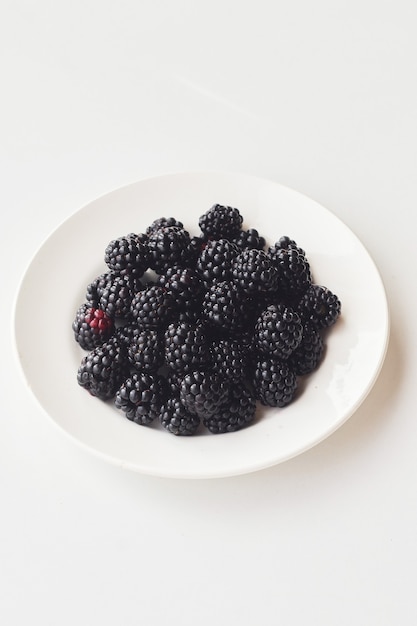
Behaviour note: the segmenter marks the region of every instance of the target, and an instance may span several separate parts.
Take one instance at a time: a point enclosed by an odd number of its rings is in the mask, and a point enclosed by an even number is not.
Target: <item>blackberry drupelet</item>
[[[288,357],[301,343],[303,334],[303,327],[299,315],[292,309],[282,304],[268,306],[260,315],[255,325],[254,340],[254,344],[259,351],[272,357],[284,359]]]
[[[91,350],[109,340],[115,330],[114,320],[104,311],[99,308],[92,307],[88,303],[84,303],[78,309],[72,324],[72,329],[74,333],[74,337],[82,349],[87,350]]]
[[[278,288],[280,293],[288,299],[293,300],[299,298],[307,289],[312,281],[310,266],[305,254],[304,250],[297,246],[296,242],[288,237],[281,237],[274,245],[269,248],[268,252],[272,261],[278,272]]]
[[[199,276],[195,270],[191,268],[183,268],[176,266],[167,269],[166,274],[160,275],[157,283],[171,293],[179,309],[196,308],[200,303],[204,288]]]
[[[174,226],[182,229],[184,226],[182,222],[173,217],[160,217],[153,221],[146,229],[146,235],[150,235],[161,228]]]
[[[259,234],[259,232],[255,229],[249,229],[247,230],[241,230],[236,236],[232,238],[232,242],[236,244],[241,250],[248,249],[256,249],[263,250],[266,244],[265,238]]]
[[[207,244],[207,239],[203,235],[199,236],[192,236],[190,240],[190,262],[189,266],[193,268],[195,267],[198,258]]]
[[[167,272],[169,268],[173,266],[186,267],[190,265],[192,257],[190,246],[191,239],[189,233],[182,228],[173,226],[159,228],[150,234],[148,239],[149,267],[159,274]]]
[[[218,338],[213,340],[210,346],[211,356],[211,370],[221,379],[235,383],[243,381],[247,374],[249,361],[248,352],[239,340],[230,338]]]
[[[227,402],[221,405],[213,416],[202,419],[204,425],[212,434],[219,434],[238,431],[247,426],[254,420],[256,409],[256,399],[250,390],[244,384],[234,385],[230,388]]]
[[[320,329],[328,328],[336,322],[341,312],[341,303],[338,297],[326,287],[316,284],[312,284],[307,290],[300,300],[298,305],[297,310],[302,320],[310,322],[315,328]]]
[[[121,345],[123,345],[127,348],[129,347],[130,343],[132,343],[142,330],[136,323],[127,318],[126,323],[116,328],[115,332],[112,338],[116,341]]]
[[[241,292],[235,283],[228,281],[214,281],[205,293],[202,304],[202,316],[212,326],[223,332],[224,331],[241,328],[244,322],[244,300]]]
[[[132,300],[130,313],[133,321],[139,326],[143,328],[162,328],[168,324],[174,314],[175,308],[175,303],[171,294],[161,286],[150,284],[134,296]]]
[[[108,315],[117,319],[126,318],[129,314],[132,301],[135,294],[139,291],[139,281],[128,275],[118,275],[111,272],[106,285],[102,290],[99,286],[96,292],[100,294],[99,305]],[[140,289],[142,289],[141,284]]]
[[[192,371],[184,376],[180,384],[180,399],[189,412],[203,419],[209,418],[215,415],[220,406],[227,401],[228,393],[228,385],[220,377],[213,373],[208,371]]]
[[[198,369],[203,368],[210,362],[210,354],[209,345],[204,325],[201,323],[173,322],[166,328],[164,339],[165,363],[168,367],[176,372],[183,373]]]
[[[233,263],[232,276],[238,286],[244,291],[249,294],[264,292],[271,292],[276,289],[278,278],[277,270],[273,265],[271,259],[263,250],[251,249],[247,249],[240,252]]]
[[[161,332],[155,329],[147,328],[139,332],[130,342],[128,348],[128,357],[131,364],[136,370],[151,373],[157,372],[164,362],[164,351],[163,336]]]
[[[200,419],[198,416],[191,414],[180,400],[178,396],[172,396],[161,406],[159,417],[160,422],[167,431],[178,436],[187,436],[194,435],[200,424]]]
[[[196,262],[196,268],[205,287],[209,287],[214,280],[221,281],[232,279],[232,268],[234,261],[239,254],[239,248],[233,243],[226,239],[208,241],[201,253]]]
[[[200,216],[199,221],[199,226],[202,232],[207,238],[216,239],[229,239],[237,235],[242,226],[243,218],[238,209],[229,206],[225,206],[218,204],[214,204],[207,212]]]
[[[134,233],[129,233],[128,235],[113,240],[106,246],[104,257],[105,262],[110,270],[120,273],[133,275],[140,278],[148,267],[148,249],[141,236]]]
[[[291,239],[289,236],[285,235],[280,237],[279,239],[270,249],[274,250],[278,248],[283,249],[296,249],[302,256],[306,257],[305,251],[297,244],[295,240]]]
[[[303,337],[300,344],[288,358],[288,363],[293,369],[298,376],[309,374],[318,367],[324,351],[324,342],[319,330],[318,330],[308,322],[306,322],[303,327]]]
[[[96,308],[100,306],[100,300],[101,296],[108,285],[111,281],[114,273],[109,271],[101,274],[88,284],[86,290],[86,300],[91,306]]]
[[[78,384],[87,390],[90,394],[103,400],[107,400],[114,397],[117,390],[127,374],[126,357],[123,346],[114,341],[110,340],[109,342],[97,347],[86,355],[82,360],[77,373],[77,378]]]
[[[161,376],[157,374],[139,373],[134,373],[123,382],[117,391],[115,398],[115,406],[123,412],[129,420],[141,425],[150,425],[159,415],[162,404],[167,400],[168,394],[168,386],[166,380]]]
[[[297,378],[295,373],[288,363],[289,362],[271,358],[266,358],[258,361],[255,368],[254,381],[255,396],[264,406],[283,407],[287,405],[293,400],[297,387]]]

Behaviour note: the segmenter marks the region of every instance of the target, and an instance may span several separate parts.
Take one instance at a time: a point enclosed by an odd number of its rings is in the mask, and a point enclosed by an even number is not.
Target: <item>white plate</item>
[[[54,231],[37,252],[22,281],[15,306],[15,337],[18,356],[28,385],[45,411],[60,428],[91,451],[120,466],[156,476],[187,478],[223,477],[255,471],[284,461],[307,450],[331,434],[349,418],[371,390],[384,360],[389,336],[389,318],[385,292],[378,271],[366,250],[353,233],[336,217],[317,203],[299,193],[273,182],[238,174],[216,173],[183,173],[147,179],[109,193],[81,209]],[[328,334],[326,356],[318,370],[307,379],[307,383],[297,400],[284,409],[262,409],[255,424],[239,432],[219,435],[208,434],[190,437],[177,437],[156,426],[143,427],[127,420],[121,412],[91,396],[77,384],[76,373],[83,353],[74,340],[71,325],[77,308],[84,300],[86,285],[106,268],[103,258],[106,245],[113,239],[131,232],[141,232],[158,216],[177,216],[192,234],[198,233],[198,218],[214,203],[237,206],[244,217],[244,226],[256,228],[272,243],[283,235],[289,235],[306,251],[316,282],[326,286],[338,295],[342,303],[342,315]]]

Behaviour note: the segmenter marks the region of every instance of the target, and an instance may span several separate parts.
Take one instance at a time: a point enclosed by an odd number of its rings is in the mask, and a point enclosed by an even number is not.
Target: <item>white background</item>
[[[228,625],[413,626],[417,621],[415,593],[417,546],[416,306],[414,229],[417,198],[416,4],[410,0],[223,1],[160,0],[67,2],[3,0],[0,7],[0,169],[2,325],[0,455],[0,622],[8,626],[33,625]],[[219,480],[189,481],[149,478],[111,466],[75,445],[50,422],[24,384],[13,350],[12,307],[22,275],[44,239],[66,218],[88,202],[113,189],[151,175],[203,169],[243,172],[278,181],[314,198],[340,217],[364,243],[380,270],[390,303],[392,331],[387,358],[377,383],[363,405],[340,430],[312,450],[279,466],[249,475]],[[50,293],[51,316],[60,315],[59,302]]]

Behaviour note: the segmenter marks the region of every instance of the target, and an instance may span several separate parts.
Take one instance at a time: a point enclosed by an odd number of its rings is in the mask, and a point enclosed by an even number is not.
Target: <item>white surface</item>
[[[195,172],[149,178],[116,190],[86,205],[51,234],[32,260],[18,293],[15,317],[15,335],[17,355],[26,381],[41,405],[57,425],[88,449],[116,465],[156,476],[174,478],[218,478],[256,471],[287,460],[315,445],[337,429],[360,405],[371,389],[380,371],[386,352],[389,334],[389,319],[385,290],[373,261],[355,235],[331,213],[307,197],[271,181],[237,174]],[[133,231],[142,234],[155,219],[172,215],[181,220],[191,236],[199,234],[198,219],[216,201],[238,208],[244,217],[244,228],[255,228],[266,235],[266,246],[272,245],[283,235],[290,236],[306,251],[315,283],[326,286],[338,295],[342,303],[342,315],[325,336],[325,356],[314,374],[302,380],[297,399],[284,409],[258,409],[256,423],[249,428],[223,436],[202,435],[191,438],[172,437],[160,427],[139,428],[116,410],[113,404],[99,402],[77,386],[76,374],[85,352],[74,343],[71,327],[77,309],[84,302],[87,285],[108,269],[104,262],[104,251],[109,241]],[[61,315],[51,316],[49,298],[39,299],[31,314],[31,324],[27,325],[27,312],[38,298],[39,284],[60,303]],[[94,231],[84,227],[87,222],[94,224]]]
[[[189,0],[53,3],[3,2],[0,24],[1,119],[0,164],[2,307],[0,482],[2,510],[0,525],[0,622],[9,625],[114,625],[263,625],[414,626],[417,620],[414,592],[417,566],[416,523],[417,434],[415,400],[417,333],[414,315],[417,303],[414,283],[417,188],[416,173],[417,117],[415,2],[346,1],[289,2],[218,0],[205,4]],[[348,225],[369,251],[381,273],[390,303],[392,330],[387,358],[379,379],[363,405],[336,433],[303,455],[268,470],[234,478],[188,481],[147,477],[114,467],[80,449],[51,424],[24,386],[12,352],[12,303],[25,268],[45,237],[76,210],[106,192],[150,175],[195,169],[237,171],[278,181],[315,199]],[[39,284],[39,298],[50,298],[52,316],[61,315],[60,302]]]

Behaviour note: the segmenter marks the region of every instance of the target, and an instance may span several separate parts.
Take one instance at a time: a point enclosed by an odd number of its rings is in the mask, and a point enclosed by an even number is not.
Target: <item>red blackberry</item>
[[[245,385],[242,384],[238,385],[234,385],[230,388],[227,401],[219,407],[214,415],[203,419],[204,426],[213,434],[218,434],[237,431],[249,425],[254,419],[256,411],[256,399]]]
[[[150,235],[161,228],[174,226],[182,229],[184,226],[182,222],[173,217],[160,217],[155,220],[147,227],[146,231],[146,235]]]
[[[162,406],[160,410],[159,417],[160,422],[167,431],[175,435],[184,436],[194,435],[200,424],[200,419],[198,416],[191,414],[177,396],[175,397],[170,397]]]
[[[103,400],[107,400],[115,396],[117,390],[125,377],[127,373],[126,362],[126,356],[122,347],[115,341],[110,341],[97,347],[86,355],[82,360],[77,373],[77,378],[78,384],[87,390],[90,394]]]
[[[164,347],[162,334],[156,329],[149,328],[139,331],[136,336],[130,341],[128,348],[128,357],[130,362],[135,369],[139,371],[145,371],[149,373],[157,372],[164,362]]]
[[[303,326],[297,313],[292,309],[282,304],[268,306],[259,317],[255,325],[254,344],[259,351],[272,357],[284,359],[288,357],[301,343],[303,334]]]
[[[215,204],[205,213],[199,218],[199,225],[202,232],[207,238],[218,239],[228,239],[236,236],[241,228],[243,218],[237,208]]]
[[[239,249],[237,246],[226,239],[208,241],[201,253],[196,262],[196,268],[205,286],[209,287],[214,280],[223,281],[232,279],[232,266],[235,259],[239,253]]]
[[[77,311],[72,324],[72,329],[74,333],[74,337],[82,349],[87,350],[91,350],[107,341],[113,335],[115,328],[113,320],[103,309],[91,307],[88,303],[84,303]]]
[[[149,267],[159,274],[167,272],[169,268],[173,266],[185,267],[189,266],[191,259],[190,241],[191,241],[189,233],[182,228],[173,226],[159,228],[150,234],[148,239]]]
[[[282,295],[293,300],[301,295],[305,292],[312,281],[310,266],[303,250],[297,246],[296,242],[288,237],[282,237],[274,245],[269,248],[268,252],[272,261],[278,272],[278,289]]]
[[[115,407],[123,411],[128,419],[140,425],[150,425],[159,415],[161,407],[168,397],[168,388],[166,380],[158,374],[138,373],[133,374],[122,383],[115,396]]]
[[[138,278],[143,275],[148,266],[148,249],[141,236],[131,233],[127,235],[113,240],[106,246],[104,259],[110,270],[120,273],[134,275]]]
[[[293,370],[286,361],[270,358],[260,360],[256,363],[254,379],[254,386],[256,398],[264,405],[275,407],[283,407],[289,404],[293,399],[297,386],[297,378]]]
[[[341,312],[341,303],[338,297],[327,288],[327,287],[315,284],[312,284],[307,290],[299,302],[297,310],[302,320],[311,323],[316,329],[323,329],[332,326],[337,320]]]
[[[150,284],[133,297],[131,305],[131,316],[133,321],[139,326],[143,328],[162,328],[168,324],[174,313],[175,307],[175,303],[171,294],[166,291],[163,287],[156,285]]]
[[[228,386],[220,377],[211,372],[199,371],[192,371],[184,376],[180,384],[180,399],[189,412],[203,419],[214,416],[220,406],[226,401],[228,394]]]
[[[200,323],[175,322],[169,324],[165,332],[165,364],[175,371],[182,373],[188,372],[205,367],[210,362],[210,352],[204,325]]]
[[[306,375],[316,369],[322,357],[324,350],[324,343],[319,330],[315,328],[308,322],[306,322],[303,327],[303,337],[300,344],[292,353],[288,359],[288,363],[298,376]]]

